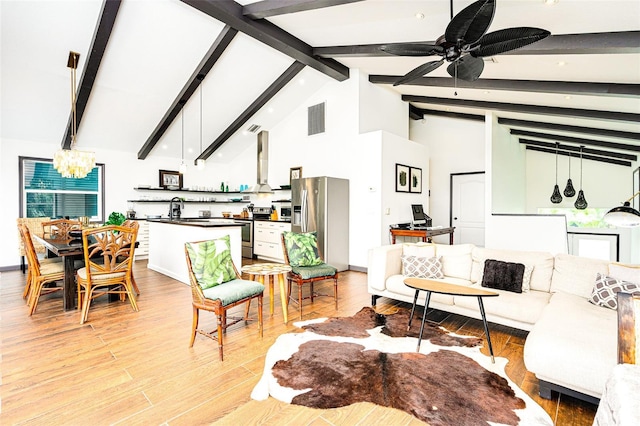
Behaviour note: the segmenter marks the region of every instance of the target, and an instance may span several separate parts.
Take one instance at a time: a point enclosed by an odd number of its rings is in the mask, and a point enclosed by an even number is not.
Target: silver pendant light
[[[555,204],[561,203],[563,198],[562,198],[557,181],[558,173],[558,148],[559,144],[560,143],[556,142],[556,178],[554,187],[553,192],[550,198],[550,201]]]
[[[578,196],[574,204],[575,208],[581,210],[583,210],[587,208],[588,204],[583,192],[582,185],[582,177],[583,173],[582,160],[582,153],[584,146],[585,145],[581,145],[580,148],[580,189],[578,193]]]

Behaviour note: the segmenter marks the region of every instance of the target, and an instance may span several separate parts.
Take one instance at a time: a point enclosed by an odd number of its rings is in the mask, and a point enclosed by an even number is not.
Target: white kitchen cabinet
[[[149,250],[149,222],[145,220],[139,220],[135,221],[139,224],[137,239],[138,245],[135,250],[134,255],[134,260],[143,259],[148,258]]]
[[[291,230],[291,225],[287,222],[259,221],[254,221],[254,254],[260,258],[264,258],[270,260],[280,262],[284,262],[284,256],[281,244],[281,236],[282,232]]]

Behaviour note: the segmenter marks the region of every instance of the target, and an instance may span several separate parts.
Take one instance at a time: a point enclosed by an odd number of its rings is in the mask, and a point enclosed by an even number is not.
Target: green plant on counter
[[[121,225],[125,222],[126,218],[124,214],[117,212],[112,212],[109,216],[107,221],[104,224],[105,226],[110,225]]]

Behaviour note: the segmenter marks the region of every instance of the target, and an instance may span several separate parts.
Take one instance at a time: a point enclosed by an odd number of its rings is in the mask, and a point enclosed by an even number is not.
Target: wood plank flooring
[[[257,323],[238,324],[229,329],[225,343],[225,362],[219,362],[217,343],[199,335],[193,348],[188,348],[191,319],[191,294],[188,286],[146,268],[146,261],[137,261],[135,267],[135,276],[141,291],[138,301],[140,312],[133,312],[128,303],[99,300],[91,307],[88,322],[80,326],[78,311],[63,312],[60,293],[43,297],[35,314],[28,318],[26,305],[21,296],[26,276],[19,271],[0,273],[1,398],[0,424],[71,425],[160,425],[239,424],[318,425],[417,425],[422,423],[404,412],[363,403],[337,409],[319,410],[282,403],[271,398],[261,402],[250,400],[250,393],[262,373],[266,351],[280,334],[296,329],[291,323],[299,318],[295,304],[289,307],[289,325],[283,324],[277,284],[275,291],[275,314],[270,316],[267,290],[264,304],[265,320],[264,338],[259,338]],[[544,407],[558,425],[591,425],[596,406],[563,396],[546,401],[537,396],[538,387],[536,378],[524,368],[522,356],[526,332],[490,323],[495,355],[508,358],[507,372],[510,378]],[[339,310],[335,310],[332,298],[320,298],[304,304],[304,319],[328,316],[348,316],[371,304],[364,273],[351,271],[341,273],[339,287]],[[429,319],[461,334],[483,336],[481,321],[433,310],[428,315]],[[389,312],[404,304],[384,298],[378,300],[378,311]],[[215,316],[203,312],[200,325],[215,328]],[[331,285],[318,284],[319,290],[332,293]]]

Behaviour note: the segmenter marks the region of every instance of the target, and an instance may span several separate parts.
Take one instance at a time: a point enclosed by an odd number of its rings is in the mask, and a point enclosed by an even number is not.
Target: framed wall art
[[[163,170],[159,170],[159,186],[166,189],[182,189],[183,185],[183,176],[181,172],[175,171]]]
[[[409,192],[414,193],[422,193],[422,172],[421,168],[410,167]]]
[[[396,174],[395,188],[396,192],[409,192],[410,187],[409,184],[409,170],[410,170],[409,166],[404,165],[396,163],[396,171],[395,176]]]

